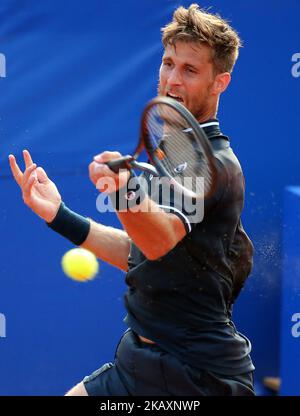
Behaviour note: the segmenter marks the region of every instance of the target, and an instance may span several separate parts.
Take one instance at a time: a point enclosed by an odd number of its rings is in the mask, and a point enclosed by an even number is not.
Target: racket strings
[[[169,168],[169,174],[172,176],[179,176],[184,178],[184,186],[194,191],[198,178],[205,178],[205,182],[210,180],[209,170],[205,159],[200,151],[194,145],[194,139],[181,132],[175,131],[166,138],[164,146],[166,155],[166,162]]]
[[[148,137],[151,143],[152,152],[158,156],[160,162],[171,177],[181,181],[184,186],[194,192],[199,193],[198,186],[202,183],[196,180],[199,178],[204,178],[204,190],[210,188],[212,181],[212,173],[209,165],[206,159],[200,142],[186,120],[179,112],[172,108],[162,104],[158,104],[152,108],[148,115],[147,123],[148,133]]]

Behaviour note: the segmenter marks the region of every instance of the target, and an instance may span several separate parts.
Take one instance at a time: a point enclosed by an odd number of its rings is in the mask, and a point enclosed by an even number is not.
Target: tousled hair
[[[209,46],[212,51],[212,60],[214,67],[216,73],[231,72],[238,57],[239,49],[242,45],[242,43],[237,32],[232,28],[226,20],[217,15],[209,13],[203,9],[199,8],[198,4],[191,4],[188,9],[181,6],[175,10],[172,21],[161,29],[162,33],[162,41],[165,48],[169,45],[175,46],[177,41],[192,42]]]

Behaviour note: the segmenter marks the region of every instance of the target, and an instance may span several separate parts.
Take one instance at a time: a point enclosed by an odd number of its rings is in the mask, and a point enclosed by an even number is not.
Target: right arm
[[[62,201],[59,193],[54,183],[48,177],[46,173],[41,167],[37,167],[33,162],[29,152],[26,149],[23,153],[26,168],[24,173],[21,171],[13,155],[9,156],[10,165],[14,178],[20,187],[25,204],[44,220],[49,223],[55,218]],[[130,240],[126,232],[122,230],[102,225],[90,220],[90,229],[87,238],[80,246],[93,252],[97,257],[122,270],[127,271],[127,262],[130,246]]]

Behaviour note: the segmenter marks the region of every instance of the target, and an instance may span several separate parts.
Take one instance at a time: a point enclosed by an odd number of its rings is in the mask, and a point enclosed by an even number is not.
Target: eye
[[[190,67],[186,68],[186,70],[187,72],[192,74],[196,74],[196,70]]]

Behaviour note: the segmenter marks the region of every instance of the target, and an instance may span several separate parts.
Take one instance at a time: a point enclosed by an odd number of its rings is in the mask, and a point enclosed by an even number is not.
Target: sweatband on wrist
[[[131,169],[130,176],[126,185],[115,192],[109,194],[110,199],[113,206],[116,211],[127,211],[136,206],[141,204],[147,195],[139,179]]]
[[[52,222],[46,224],[53,230],[66,238],[72,242],[76,245],[81,245],[86,239],[89,233],[90,227],[90,221],[86,218],[70,210],[62,201],[56,216]]]

